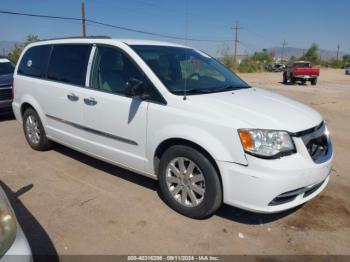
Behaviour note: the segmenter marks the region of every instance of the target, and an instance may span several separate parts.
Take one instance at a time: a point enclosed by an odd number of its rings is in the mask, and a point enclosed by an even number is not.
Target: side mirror
[[[137,97],[143,100],[147,99],[149,95],[145,94],[144,86],[144,82],[138,79],[134,78],[130,78],[126,83],[125,90],[125,95],[131,97],[135,98]]]

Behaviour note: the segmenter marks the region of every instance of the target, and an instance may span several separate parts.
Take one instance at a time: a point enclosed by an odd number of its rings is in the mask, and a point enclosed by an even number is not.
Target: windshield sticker
[[[27,67],[31,67],[32,65],[32,60],[28,60],[27,63]]]

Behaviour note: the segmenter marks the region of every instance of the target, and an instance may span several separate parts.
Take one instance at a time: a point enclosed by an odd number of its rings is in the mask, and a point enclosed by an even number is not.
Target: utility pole
[[[282,45],[282,51],[281,58],[281,62],[283,62],[284,56],[285,47],[287,44],[285,39],[284,38]]]
[[[86,32],[85,17],[85,5],[84,0],[82,0],[81,8],[82,16],[82,33],[83,37],[86,37]]]
[[[336,58],[338,62],[339,60],[339,55],[340,45],[338,42],[337,49],[337,55]]]
[[[233,45],[234,53],[233,57],[234,61],[234,66],[236,66],[237,62],[237,45],[239,41],[238,40],[238,30],[242,29],[243,28],[239,27],[239,23],[237,20],[236,23],[235,27],[231,27],[232,30],[236,30],[234,32],[234,47]]]

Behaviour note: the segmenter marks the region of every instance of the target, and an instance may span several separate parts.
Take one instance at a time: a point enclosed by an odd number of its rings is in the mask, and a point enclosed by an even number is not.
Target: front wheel
[[[165,152],[161,158],[159,172],[158,176],[162,195],[165,202],[176,211],[186,216],[197,219],[202,219],[210,216],[222,205],[222,190],[219,175],[212,164],[205,155],[191,147],[187,146],[177,145],[171,147]]]
[[[23,128],[26,140],[31,147],[31,148],[35,150],[42,151],[50,149],[51,145],[51,143],[46,136],[46,134],[39,116],[35,110],[31,108],[29,108],[24,112],[23,119]]]
[[[287,84],[287,80],[288,82],[286,74],[284,72],[283,77],[283,84]]]

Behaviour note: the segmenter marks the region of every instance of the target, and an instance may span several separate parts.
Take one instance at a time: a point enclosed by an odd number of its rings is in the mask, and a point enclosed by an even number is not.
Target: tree
[[[256,61],[264,63],[268,63],[272,62],[273,58],[270,53],[269,53],[267,49],[263,48],[261,52],[255,52],[252,58],[255,62]]]
[[[242,73],[251,73],[263,70],[263,67],[260,65],[256,63],[250,59],[248,58],[244,58],[238,66],[238,71]]]
[[[12,61],[12,62],[17,63],[18,60],[23,50],[28,44],[39,41],[40,39],[35,35],[28,35],[25,40],[23,44],[15,44],[14,48],[13,49],[9,54],[8,52],[7,58]]]
[[[313,63],[315,63],[319,62],[319,56],[318,54],[319,48],[317,44],[313,43],[304,56],[300,57],[300,60],[305,60],[309,61]]]
[[[329,60],[328,59],[327,64],[332,68],[341,68],[342,66],[342,62],[334,58],[333,58]]]
[[[229,48],[227,44],[225,42],[218,52],[220,53],[220,62],[226,66],[228,68],[232,70],[235,68],[233,57],[229,54]]]
[[[292,55],[289,60],[291,62],[295,62],[297,59],[297,57],[293,55]]]
[[[350,54],[346,54],[348,55],[344,55],[343,58],[343,64],[345,65],[350,64]]]

